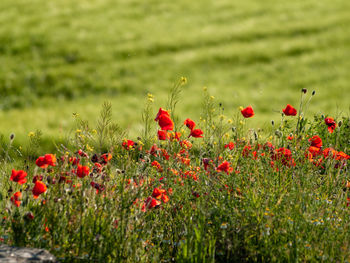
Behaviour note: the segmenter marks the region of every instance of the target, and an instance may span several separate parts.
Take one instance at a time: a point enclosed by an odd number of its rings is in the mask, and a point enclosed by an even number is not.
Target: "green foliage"
[[[126,262],[217,262],[344,261],[349,260],[349,208],[350,198],[348,155],[349,136],[349,117],[335,118],[340,120],[332,134],[328,131],[324,116],[316,115],[311,122],[303,111],[296,117],[281,115],[281,122],[262,132],[249,126],[250,119],[244,119],[238,109],[225,108],[205,91],[201,119],[196,126],[205,130],[204,138],[188,138],[186,129],[179,140],[173,138],[163,141],[155,140],[156,122],[152,119],[156,112],[152,110],[153,97],[149,94],[143,116],[145,126],[142,139],[127,147],[127,141],[121,139],[125,134],[113,122],[111,103],[104,104],[95,128],[75,114],[77,129],[63,144],[58,144],[56,165],[43,168],[35,166],[32,152],[27,151],[39,147],[41,135],[39,131],[29,135],[28,149],[21,155],[15,155],[11,144],[2,139],[3,153],[0,186],[0,206],[1,216],[0,241],[12,245],[48,248],[61,262],[83,261]],[[23,167],[23,159],[26,163],[27,181],[23,186],[9,180],[10,170]],[[33,179],[41,176],[48,189],[35,200],[32,195]],[[314,155],[310,150],[310,138],[318,134],[322,139],[321,153]],[[18,191],[22,192],[20,207],[14,205],[13,194]],[[84,176],[78,174],[79,165],[88,167],[89,173]],[[336,155],[324,155],[328,147],[334,148]],[[226,160],[229,165],[225,171],[218,169]],[[173,91],[172,97],[178,98],[180,90]],[[234,143],[232,148],[227,147],[229,142]],[[235,117],[228,119],[224,113]]]

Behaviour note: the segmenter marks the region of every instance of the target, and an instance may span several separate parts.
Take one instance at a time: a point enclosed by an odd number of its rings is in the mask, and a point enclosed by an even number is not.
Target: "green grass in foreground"
[[[17,246],[31,246],[49,249],[61,262],[320,262],[348,262],[350,258],[350,183],[349,172],[350,118],[337,118],[330,133],[323,117],[316,116],[312,121],[302,112],[308,104],[311,93],[303,94],[301,106],[296,116],[282,116],[281,122],[277,122],[264,132],[251,126],[251,121],[259,116],[244,119],[237,108],[231,119],[207,92],[203,92],[204,102],[194,128],[203,130],[203,138],[188,137],[191,132],[176,113],[175,103],[179,90],[174,88],[167,104],[171,112],[169,118],[165,113],[156,124],[150,95],[143,113],[143,125],[139,135],[141,139],[127,142],[123,140],[124,134],[111,120],[111,105],[105,104],[96,125],[88,126],[77,117],[78,128],[67,143],[56,150],[57,161],[50,153],[37,160],[32,154],[38,146],[39,134],[31,134],[28,145],[21,149],[7,144],[0,156],[0,242]],[[175,122],[175,128],[169,127],[170,139],[160,140],[156,136],[157,130],[164,127],[170,117]],[[11,169],[20,170],[27,173],[26,177],[10,179]],[[174,139],[175,131],[181,131],[180,139]]]
[[[91,120],[95,120],[95,110],[106,99],[112,101],[116,119],[125,127],[132,127],[131,133],[136,136],[140,122],[139,114],[142,100],[147,92],[154,93],[160,103],[176,79],[183,75],[190,79],[178,114],[183,117],[189,113],[196,117],[203,86],[208,86],[212,94],[229,110],[252,104],[259,114],[259,125],[272,118],[286,100],[293,105],[300,99],[293,94],[301,89],[316,90],[317,95],[310,111],[318,114],[326,112],[333,115],[340,113],[339,108],[348,113],[349,103],[350,33],[349,0],[323,1],[314,0],[280,1],[273,0],[237,1],[226,0],[214,1],[168,1],[154,0],[145,2],[100,0],[86,2],[33,0],[29,2],[24,0],[2,0],[0,4],[0,62],[2,69],[0,73],[1,112],[0,117],[1,125],[0,132],[7,135],[14,131],[20,143],[24,143],[24,138],[28,132],[38,129],[42,130],[48,142],[59,137],[62,130],[71,129],[70,114],[76,112]]]

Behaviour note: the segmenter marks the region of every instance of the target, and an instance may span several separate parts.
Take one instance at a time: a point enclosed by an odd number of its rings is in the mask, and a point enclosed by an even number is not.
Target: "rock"
[[[47,251],[43,249],[30,248],[22,247],[12,247],[5,245],[0,245],[0,262],[3,263],[50,263],[57,262],[55,257],[52,255]]]

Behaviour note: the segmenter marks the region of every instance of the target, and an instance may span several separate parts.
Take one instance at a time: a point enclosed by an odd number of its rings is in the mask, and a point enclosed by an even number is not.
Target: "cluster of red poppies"
[[[325,123],[328,128],[329,133],[333,133],[336,127],[337,127],[337,123],[335,121],[332,117],[328,117],[324,119]],[[287,105],[282,111],[286,116],[295,116],[297,115],[297,111],[292,105],[288,104]],[[250,118],[254,116],[255,114],[252,107],[250,106],[247,107],[241,110],[241,112],[244,118]],[[292,137],[287,138],[290,139],[292,139]]]
[[[146,209],[151,209],[159,206],[160,204],[161,206],[161,200],[164,204],[165,203],[169,202],[170,199],[168,195],[172,193],[172,189],[170,188],[167,190],[160,188],[156,187],[153,191],[152,196],[146,198],[142,205],[141,210],[141,211],[145,212],[148,210]]]
[[[27,182],[27,174],[25,171],[21,170],[17,171],[13,169],[11,175],[10,180],[16,182],[21,185]],[[39,195],[47,191],[47,186],[43,182],[39,180],[35,180],[34,185],[33,189],[32,187],[32,192],[33,196],[35,199],[39,197]],[[18,207],[20,206],[21,202],[20,197],[21,199],[22,195],[21,191],[19,191],[14,193],[12,197],[10,198],[11,202]]]
[[[46,155],[38,157],[36,161],[36,165],[41,168],[45,169],[49,166],[56,166],[56,159],[55,155],[51,154],[46,154]],[[46,184],[40,180],[38,179],[43,179],[36,176],[33,179],[34,187],[32,188],[32,192],[34,199],[38,198],[41,194],[46,192],[47,188]],[[26,172],[22,170],[17,171],[13,169],[11,175],[10,180],[16,182],[20,185],[21,185],[27,182],[27,172]],[[20,192],[16,192],[11,198],[10,200],[17,206],[21,205],[20,197],[21,199],[22,193]]]
[[[66,172],[61,171],[58,180],[59,183],[72,183],[71,175],[75,175],[80,178],[84,178],[90,174],[90,172],[101,173],[104,165],[105,165],[112,159],[112,155],[109,153],[103,154],[99,156],[95,155],[90,159],[94,164],[92,171],[89,166],[80,164],[82,158],[89,158],[88,154],[81,150],[76,152],[77,156],[71,156],[69,157],[63,156],[58,160],[61,161],[61,169],[65,163],[69,166],[66,167],[74,167],[70,171]],[[43,172],[50,172],[53,167],[57,166],[57,160],[55,154],[46,154],[37,158],[35,162],[37,167],[41,168]],[[47,191],[47,185],[43,181],[43,175],[34,175],[32,181],[34,183],[34,187],[32,189],[33,198],[36,199],[42,194]],[[17,170],[19,171],[13,169],[11,175],[10,180],[19,184],[20,185],[27,183],[27,178],[28,174],[23,170]],[[15,206],[19,207],[21,203],[22,194],[22,190],[14,193],[10,200]],[[104,189],[103,185],[99,184],[96,182],[92,181],[91,186],[96,189],[97,192],[101,191]],[[56,178],[52,178],[48,176],[46,179],[51,183],[54,184],[56,183]]]
[[[174,123],[170,116],[169,112],[160,108],[155,119],[160,128],[157,133],[159,140],[166,140],[179,146],[171,149],[180,149],[176,152],[172,153],[168,153],[166,149],[158,147],[156,143],[148,150],[145,151],[151,158],[150,166],[154,168],[158,173],[163,173],[165,169],[162,165],[162,161],[167,161],[171,158],[176,165],[177,169],[171,168],[165,170],[177,176],[177,183],[183,184],[183,180],[189,179],[197,181],[202,171],[208,175],[224,173],[229,174],[233,172],[240,173],[238,166],[234,167],[229,161],[225,160],[220,156],[214,160],[207,158],[202,159],[203,171],[200,166],[192,165],[189,151],[192,147],[192,143],[189,140],[190,137],[199,138],[203,138],[203,130],[196,128],[196,122],[188,118],[184,121],[184,125],[189,129],[189,133],[186,139],[182,139],[181,133],[174,131]],[[240,144],[241,155],[246,158],[250,157],[257,160],[268,156],[271,167],[278,170],[282,167],[293,167],[296,165],[290,149],[285,147],[277,148],[268,141],[263,145],[259,144],[255,145],[247,145],[245,141],[238,139],[235,143],[231,141],[224,145],[224,149],[231,151],[236,149],[236,144]],[[110,153],[103,154],[99,156],[96,154],[90,158],[93,165],[92,169],[87,165],[82,164],[87,162],[81,159],[89,159],[89,155],[80,149],[75,156],[63,156],[59,159],[62,163],[62,166],[68,167],[69,171],[63,172],[59,175],[59,182],[68,183],[73,183],[70,176],[75,175],[80,178],[96,173],[102,173],[103,167],[113,158]],[[337,167],[341,167],[339,163],[343,163],[350,158],[349,155],[331,148],[322,149],[322,139],[316,135],[309,139],[310,145],[306,151],[305,155],[308,160],[316,165],[321,165],[325,159],[333,159],[338,161]],[[169,196],[172,192],[171,188],[165,191],[166,184],[162,182],[163,178],[162,176],[159,181],[161,182],[160,186],[153,188],[153,193],[142,202],[142,211],[156,207],[169,201]],[[38,157],[35,163],[38,167],[47,171],[57,165],[56,155],[51,154],[46,154],[43,156]],[[32,189],[33,197],[36,198],[47,191],[47,186],[42,181],[44,176],[40,175],[35,175],[33,179],[34,186]],[[27,183],[27,173],[22,170],[12,170],[10,180],[16,182],[20,185]],[[126,140],[122,143],[122,147],[127,151],[135,149],[142,152],[142,146],[131,140]],[[287,116],[297,116],[297,110],[289,104],[281,111]],[[330,133],[334,131],[337,125],[333,118],[327,116],[325,123]],[[249,106],[241,110],[243,117],[249,118],[254,116],[253,107]],[[10,199],[14,205],[20,206],[22,194],[19,190]],[[104,185],[91,180],[90,185],[95,188],[97,193],[105,190]],[[287,140],[293,140],[294,136],[288,136]],[[138,185],[142,184],[142,180],[134,184]],[[140,161],[144,163],[147,162],[141,157]]]
[[[168,132],[168,131],[172,131],[174,128],[174,124],[168,112],[169,111],[163,110],[165,109],[160,108],[155,119],[158,123],[160,127],[160,130],[158,130],[158,139],[160,140],[175,139],[179,140],[181,134],[177,132],[173,134]],[[203,131],[200,129],[195,129],[196,125],[194,121],[190,119],[186,119],[184,123],[190,130],[190,133],[188,137],[202,138]]]
[[[174,132],[174,124],[167,110],[160,108],[155,119],[161,129],[157,131],[159,140],[169,140],[173,142],[177,142],[181,148],[180,152],[170,154],[164,149],[158,147],[155,143],[146,153],[159,159],[151,161],[151,166],[155,168],[157,172],[163,173],[164,169],[161,164],[161,159],[168,160],[172,157],[174,161],[179,162],[180,166],[183,165],[183,169],[168,168],[168,171],[179,177],[177,183],[183,184],[182,180],[187,179],[198,180],[202,167],[191,165],[191,160],[189,150],[192,146],[191,142],[187,140],[182,140],[180,132]],[[268,141],[263,145],[259,144],[255,145],[245,145],[244,139],[236,141],[242,146],[242,157],[250,157],[257,160],[268,156],[271,167],[278,171],[283,167],[295,167],[296,163],[293,157],[292,152],[289,148],[285,147],[277,148]],[[233,172],[240,173],[239,167],[233,168],[232,164],[228,161],[219,156],[215,161],[208,158],[203,158],[202,161],[204,172],[209,175],[224,173],[229,174]],[[337,152],[333,149],[329,148],[321,151],[322,141],[318,136],[314,136],[309,140],[311,144],[307,152],[306,157],[313,162],[313,158],[322,153],[325,159],[330,156],[331,151],[335,160],[346,160],[350,157],[342,152]],[[201,129],[195,129],[196,125],[194,121],[190,119],[185,119],[184,124],[190,131],[188,138],[192,137],[201,138],[203,133]],[[160,206],[161,202],[155,198],[154,193],[143,201],[143,211]],[[289,104],[281,111],[286,116],[297,116],[297,110]],[[254,117],[253,107],[249,106],[241,110],[243,117],[247,118]],[[128,150],[135,148],[136,143],[130,140],[123,141],[123,147]],[[332,133],[336,125],[335,121],[331,118],[326,118],[325,122]],[[234,150],[236,146],[234,142],[230,142],[223,146],[230,151]],[[287,139],[291,141],[295,136],[289,135]],[[164,187],[163,183],[161,188],[156,188],[155,192]],[[166,202],[170,199],[167,196]]]
[[[297,111],[294,107],[289,104],[287,104],[287,106],[281,111],[287,116],[295,116],[297,115]],[[254,116],[255,114],[253,109],[252,106],[249,106],[241,110],[241,112],[244,118],[249,118]]]
[[[306,151],[305,155],[310,161],[311,162],[318,166],[321,166],[325,159],[334,159],[334,160],[342,162],[347,160],[350,159],[350,156],[345,153],[341,151],[337,151],[334,149],[329,147],[324,149],[322,149],[322,144],[323,146],[322,139],[317,135],[316,135],[309,139],[310,145],[307,152]],[[339,167],[339,163],[337,163],[335,167]]]

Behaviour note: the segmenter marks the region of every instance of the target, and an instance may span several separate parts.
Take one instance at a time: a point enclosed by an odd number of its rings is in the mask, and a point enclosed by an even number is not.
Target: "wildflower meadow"
[[[61,262],[350,262],[350,174],[349,170],[350,120],[349,116],[308,115],[308,107],[317,93],[304,88],[294,95],[300,101],[297,106],[286,100],[275,114],[274,120],[263,128],[252,127],[251,119],[259,117],[259,112],[247,104],[238,109],[221,104],[204,88],[201,97],[200,119],[180,118],[176,113],[187,78],[181,78],[172,88],[164,105],[158,105],[152,93],[147,95],[142,114],[142,132],[136,137],[131,137],[113,120],[111,103],[105,102],[95,126],[75,115],[76,129],[65,143],[56,143],[56,151],[37,153],[41,137],[40,132],[31,132],[27,144],[21,147],[13,143],[17,138],[13,135],[2,143],[0,193],[0,243],[16,246],[27,246],[47,249]]]

